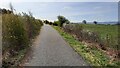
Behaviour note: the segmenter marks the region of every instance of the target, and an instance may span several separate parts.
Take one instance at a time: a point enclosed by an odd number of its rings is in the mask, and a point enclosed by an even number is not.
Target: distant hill
[[[119,22],[98,22],[98,24],[117,24]]]
[[[97,24],[118,24],[118,22],[97,22]],[[95,24],[92,22],[86,22],[89,24]],[[81,22],[70,22],[73,23],[83,23]],[[119,24],[120,24],[120,23],[119,22]]]

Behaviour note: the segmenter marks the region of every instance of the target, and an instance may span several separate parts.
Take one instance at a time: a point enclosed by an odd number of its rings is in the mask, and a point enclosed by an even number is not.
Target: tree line
[[[62,27],[64,23],[65,24],[69,24],[70,22],[68,19],[63,16],[60,15],[58,16],[57,17],[58,20],[53,22],[46,20],[44,20],[44,23],[47,24],[58,26]],[[85,20],[82,21],[83,24],[87,24],[87,21]],[[94,25],[95,24],[99,23],[97,21],[93,21]]]

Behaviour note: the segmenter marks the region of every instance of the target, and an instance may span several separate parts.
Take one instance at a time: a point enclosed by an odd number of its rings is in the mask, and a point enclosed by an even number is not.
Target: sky
[[[80,22],[84,20],[91,22],[93,21],[104,22],[114,21],[118,21],[118,0],[68,0],[70,1],[66,0],[60,0],[62,1],[54,0],[38,0],[40,1],[36,0],[32,1],[24,0],[26,1],[22,0],[5,0],[1,2],[0,1],[1,5],[0,3],[0,8],[5,8],[9,9],[9,3],[11,2],[15,10],[16,10],[15,13],[27,12],[30,11],[32,12],[34,17],[44,20],[46,19],[50,21],[54,21],[57,20],[57,16],[60,15],[64,16],[72,22]]]

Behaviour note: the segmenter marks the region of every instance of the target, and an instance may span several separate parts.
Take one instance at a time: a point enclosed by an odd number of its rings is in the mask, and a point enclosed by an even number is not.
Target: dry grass
[[[13,14],[2,14],[2,38],[3,36],[2,41],[2,47],[3,51],[2,49],[3,55],[3,66],[7,66],[6,67],[13,65],[17,65],[18,63],[23,57],[25,53],[30,45],[32,39],[39,34],[40,29],[43,24],[41,20],[38,20],[31,16],[27,14],[22,15],[24,16],[18,15],[16,15],[12,13]]]

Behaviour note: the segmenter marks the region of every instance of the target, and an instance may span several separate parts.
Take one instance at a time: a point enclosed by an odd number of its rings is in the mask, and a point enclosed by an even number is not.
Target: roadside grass
[[[118,66],[117,64],[118,62],[114,61],[116,62],[110,62],[110,60],[106,55],[106,54],[94,47],[90,48],[86,45],[82,43],[77,40],[71,35],[63,31],[60,27],[54,26],[52,27],[55,28],[60,34],[70,45],[74,50],[86,60],[87,60],[88,63],[92,66]]]

